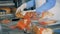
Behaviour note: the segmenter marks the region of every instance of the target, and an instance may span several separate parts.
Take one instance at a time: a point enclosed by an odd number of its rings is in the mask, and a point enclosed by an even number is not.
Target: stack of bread
[[[5,10],[6,12],[6,14],[10,14],[11,13],[11,9],[8,7],[1,7],[0,10]]]

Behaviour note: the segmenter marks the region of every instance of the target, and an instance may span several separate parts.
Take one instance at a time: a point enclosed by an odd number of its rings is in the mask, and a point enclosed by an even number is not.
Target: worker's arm
[[[56,3],[56,0],[46,0],[46,3],[45,3],[41,6],[40,7],[35,9],[37,13],[43,13],[41,12],[46,11],[54,7]]]
[[[27,9],[34,6],[35,2],[35,0],[32,0],[26,3],[27,4],[26,7]]]
[[[23,11],[26,7],[27,9],[34,6],[34,0],[30,0],[29,2],[25,3],[24,3],[19,7],[17,9],[16,13],[20,11],[20,10]]]

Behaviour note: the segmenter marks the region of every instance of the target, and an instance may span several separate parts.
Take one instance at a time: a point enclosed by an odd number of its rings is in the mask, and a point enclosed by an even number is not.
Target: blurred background
[[[10,19],[10,18],[13,19],[15,16],[13,14],[15,14],[16,10],[19,6],[21,6],[23,3],[30,1],[30,0],[0,0],[0,9],[1,11],[0,12],[2,12],[2,11],[5,12],[6,10],[9,10],[9,11],[7,11],[7,14],[12,14],[7,16],[4,15],[4,17],[2,18],[0,14],[0,21],[1,21],[1,19],[4,19],[5,18],[6,19],[6,18],[9,18]],[[56,4],[55,7],[53,7],[52,9],[49,10],[49,12],[52,12],[55,15],[53,17],[51,17],[51,19],[55,19],[55,20],[58,20],[59,22],[56,23],[59,23],[58,25],[48,26],[52,28],[59,28],[58,30],[53,30],[59,32],[58,34],[60,34],[60,0],[56,0]],[[8,24],[2,24],[2,23],[0,23],[0,33],[3,33],[3,34],[20,34],[21,33],[21,34],[26,34],[26,33],[23,33],[24,31],[20,31],[16,29],[15,30],[12,30],[8,28],[10,25],[13,25],[17,23],[17,21],[11,21],[11,23]],[[3,8],[4,10],[2,10]],[[7,17],[5,18],[5,17]],[[7,26],[9,26],[7,27]],[[54,26],[56,26],[54,27]],[[34,8],[34,7],[33,7]],[[4,13],[5,14],[5,13]],[[55,34],[56,34],[56,33]]]

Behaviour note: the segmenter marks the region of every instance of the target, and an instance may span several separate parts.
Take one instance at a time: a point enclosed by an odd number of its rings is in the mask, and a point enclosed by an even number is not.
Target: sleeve
[[[34,6],[34,0],[30,0],[30,1],[26,3],[26,7],[27,9]]]
[[[29,2],[24,3],[19,7],[17,8],[16,13],[20,11],[23,11],[26,7],[27,9],[34,6],[34,0],[30,0]]]
[[[41,6],[40,7],[35,9],[37,13],[42,13],[42,12],[50,9],[54,7],[56,2],[56,0],[46,0],[46,3],[45,3]]]

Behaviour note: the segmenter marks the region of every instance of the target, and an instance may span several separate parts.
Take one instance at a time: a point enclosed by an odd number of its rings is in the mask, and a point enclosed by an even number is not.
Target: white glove
[[[26,7],[26,3],[23,4],[19,7],[17,8],[16,13],[20,11],[23,11]]]

